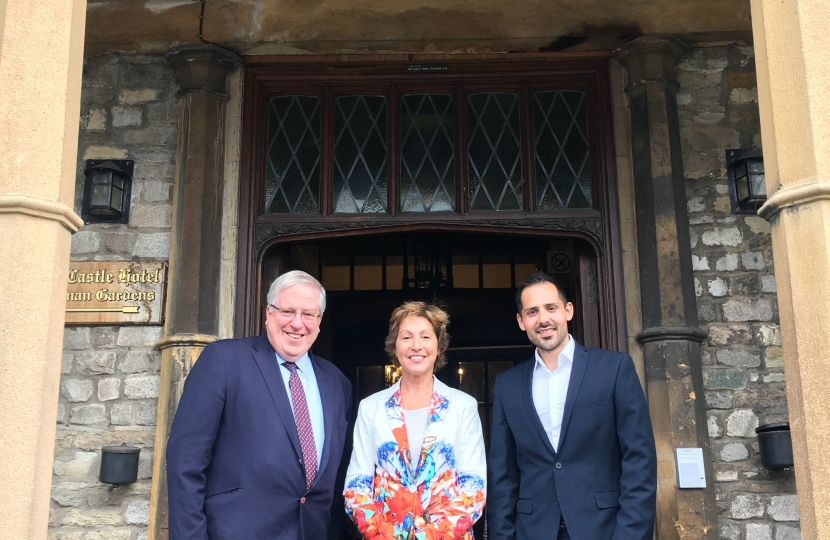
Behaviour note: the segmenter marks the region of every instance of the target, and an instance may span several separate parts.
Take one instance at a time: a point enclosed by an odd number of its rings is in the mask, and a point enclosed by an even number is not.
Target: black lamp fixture
[[[453,285],[451,255],[445,248],[436,234],[423,234],[404,237],[403,264],[403,291],[424,291],[430,293],[433,297],[440,291],[451,290]]]
[[[755,214],[766,199],[765,175],[762,150],[758,148],[753,148],[748,150],[732,149],[726,150],[726,164],[732,213],[741,214]]]
[[[111,484],[114,486],[129,484],[136,482],[139,462],[140,448],[126,445],[126,442],[119,446],[106,446],[102,447],[101,459],[99,475],[99,479],[102,483]]]
[[[82,207],[82,217],[86,223],[127,223],[129,218],[129,210],[134,160],[86,160],[85,179]]]

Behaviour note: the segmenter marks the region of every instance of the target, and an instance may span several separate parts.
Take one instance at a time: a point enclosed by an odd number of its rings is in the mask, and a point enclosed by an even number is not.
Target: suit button
[[[559,505],[559,500],[557,499],[554,500],[554,505],[558,505],[557,506]]]
[[[561,462],[557,462],[555,465],[555,466],[557,469],[561,469],[562,467],[562,466]]]
[[[302,497],[300,500],[300,503],[303,504],[306,502],[306,497]]]

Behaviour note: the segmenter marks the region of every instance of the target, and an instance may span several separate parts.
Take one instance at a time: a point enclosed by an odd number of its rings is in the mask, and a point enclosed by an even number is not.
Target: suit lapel
[[[533,394],[532,390],[533,382],[533,373],[536,361],[534,355],[529,362],[525,362],[522,366],[526,366],[522,375],[521,381],[522,385],[521,392],[527,411],[529,417],[538,434],[544,442],[548,449],[554,454],[556,453],[538,415],[533,399]]]
[[[298,457],[303,456],[298,435],[296,424],[284,383],[276,357],[275,352],[265,336],[260,336],[254,343],[254,358],[262,374],[280,418]]]
[[[576,341],[572,369],[564,408],[559,440],[559,447],[561,450],[567,431],[569,421],[573,411],[576,398],[580,389],[587,365],[588,354],[586,349]]]
[[[333,433],[334,426],[336,422],[335,414],[334,399],[335,388],[332,375],[328,370],[328,366],[324,366],[317,358],[316,356],[309,352],[309,356],[312,362],[313,367],[323,408],[325,437],[320,463],[320,473],[325,468],[328,461]],[[322,475],[318,472],[317,479]]]

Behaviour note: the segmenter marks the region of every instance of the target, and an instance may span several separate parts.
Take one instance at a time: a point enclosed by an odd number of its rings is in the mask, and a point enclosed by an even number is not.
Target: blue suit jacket
[[[587,349],[577,343],[564,410],[558,453],[554,450],[537,414],[532,398],[532,376],[535,360],[525,362],[499,375],[495,383],[493,414],[488,470],[488,533],[495,540],[535,540],[555,538],[560,516],[564,518],[571,540],[652,540],[656,494],[656,456],[654,439],[646,402],[630,356],[600,349]]]
[[[170,540],[318,540],[337,537],[345,517],[342,492],[348,456],[344,451],[352,405],[351,384],[334,365],[310,354],[319,387],[324,413],[325,437],[319,470],[311,490],[306,489],[301,449],[294,418],[274,350],[265,336],[219,341],[207,346],[188,375],[171,430],[167,450]]]

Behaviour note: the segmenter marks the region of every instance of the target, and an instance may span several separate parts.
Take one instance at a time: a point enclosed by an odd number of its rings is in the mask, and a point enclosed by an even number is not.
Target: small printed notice
[[[162,262],[99,261],[101,262],[71,262],[68,274],[68,286],[66,296],[66,324],[116,324],[162,324],[167,263]]]
[[[678,488],[706,488],[706,482],[702,448],[676,448],[675,450],[677,473]]]

